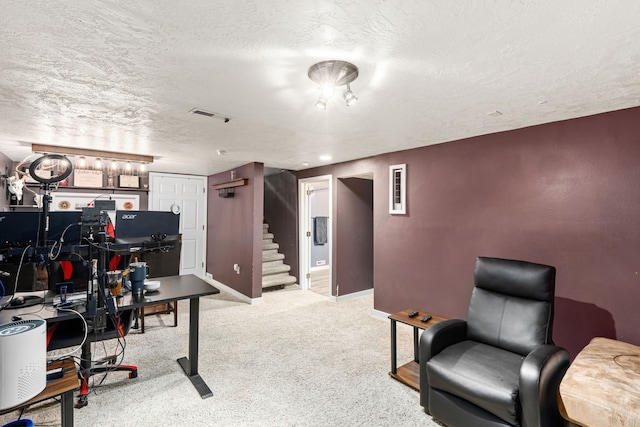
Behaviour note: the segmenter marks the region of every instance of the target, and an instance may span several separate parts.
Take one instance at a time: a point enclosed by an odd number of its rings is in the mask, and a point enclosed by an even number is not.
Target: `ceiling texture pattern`
[[[189,2],[158,0],[120,1],[28,0],[3,2],[0,27],[0,151],[17,162],[28,156],[33,143],[139,153],[157,156],[150,170],[207,175],[255,161],[271,167],[295,170],[448,141],[640,105],[640,2],[588,0],[540,1],[511,0],[411,1],[293,0],[227,1],[193,0]],[[348,61],[359,67],[359,76],[350,86],[360,101],[347,108],[337,92],[322,112],[313,107],[319,89],[306,75],[311,64],[332,59]],[[194,107],[221,115],[211,118],[189,113]],[[318,160],[324,153],[334,157],[329,161]]]

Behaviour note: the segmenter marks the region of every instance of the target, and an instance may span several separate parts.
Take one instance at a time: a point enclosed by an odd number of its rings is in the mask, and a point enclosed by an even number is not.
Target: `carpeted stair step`
[[[264,243],[263,241],[263,251],[273,249],[279,249],[279,244],[277,243]]]
[[[295,284],[297,281],[295,277],[290,275],[286,273],[271,275],[262,277],[262,288],[265,288],[275,286],[282,286],[286,285]]]
[[[291,269],[292,268],[288,265],[282,263],[278,264],[267,266],[266,267],[263,263],[262,269],[263,281],[266,276],[284,273],[288,273]]]
[[[263,251],[263,255],[262,259],[264,264],[265,263],[275,261],[280,261],[284,260],[285,256],[286,255],[277,252],[277,250],[270,250],[268,251]]]
[[[262,287],[275,289],[297,283],[297,279],[289,274],[291,267],[284,263],[285,255],[279,252],[279,244],[272,241],[276,238],[273,233],[269,233],[268,228],[268,224],[263,224],[262,278]]]
[[[285,258],[284,254],[280,254],[277,249],[271,249],[269,250],[263,250],[262,254],[263,256],[263,262],[266,261],[270,261],[279,259],[283,259]]]
[[[264,269],[267,268],[275,267],[277,266],[284,265],[284,263],[282,259],[275,259],[277,260],[265,261],[263,260],[262,266],[263,272],[264,275]]]

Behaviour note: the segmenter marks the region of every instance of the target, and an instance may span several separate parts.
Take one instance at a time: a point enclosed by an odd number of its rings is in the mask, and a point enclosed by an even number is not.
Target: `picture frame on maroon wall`
[[[389,166],[389,214],[398,214],[402,215],[406,214],[406,174],[407,164],[397,164]]]

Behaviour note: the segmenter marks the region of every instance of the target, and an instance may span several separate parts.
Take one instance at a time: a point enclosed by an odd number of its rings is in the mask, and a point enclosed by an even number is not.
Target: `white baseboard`
[[[331,296],[328,298],[332,301],[337,302],[346,300],[359,297],[366,295],[372,294],[374,290],[372,287],[371,289],[367,289],[365,290],[352,293],[336,297],[335,296]]]
[[[382,320],[388,320],[389,313],[384,312],[373,308],[371,313],[373,317],[378,318]]]
[[[204,280],[211,284],[222,291],[222,290],[228,293],[242,301],[252,305],[259,304],[263,302],[263,297],[255,298],[251,298],[233,289],[222,283],[211,278],[208,272]]]

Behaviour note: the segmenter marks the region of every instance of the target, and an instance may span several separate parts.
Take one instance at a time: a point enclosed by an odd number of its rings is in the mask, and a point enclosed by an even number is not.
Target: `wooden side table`
[[[558,388],[558,401],[560,412],[565,419],[579,426],[596,427],[628,427],[640,425],[640,346],[604,337],[595,337],[577,355],[566,372]]]
[[[414,309],[408,309],[388,316],[391,321],[391,369],[389,375],[399,381],[419,391],[419,330],[423,330],[442,321],[450,319],[447,317],[422,310]],[[397,365],[397,321],[413,327],[414,355],[414,360],[407,363],[399,367]],[[420,319],[426,315],[430,315],[433,317],[428,321],[423,323]],[[415,317],[409,317],[408,314],[414,311],[419,311]]]
[[[63,377],[48,382],[44,390],[38,395],[26,402],[11,408],[0,411],[0,415],[14,411],[21,408],[53,397],[60,396],[61,410],[61,427],[72,427],[74,423],[73,418],[73,391],[79,388],[80,384],[75,363],[72,359],[65,359],[65,360],[48,365],[46,369],[51,369],[60,367],[64,369]]]

